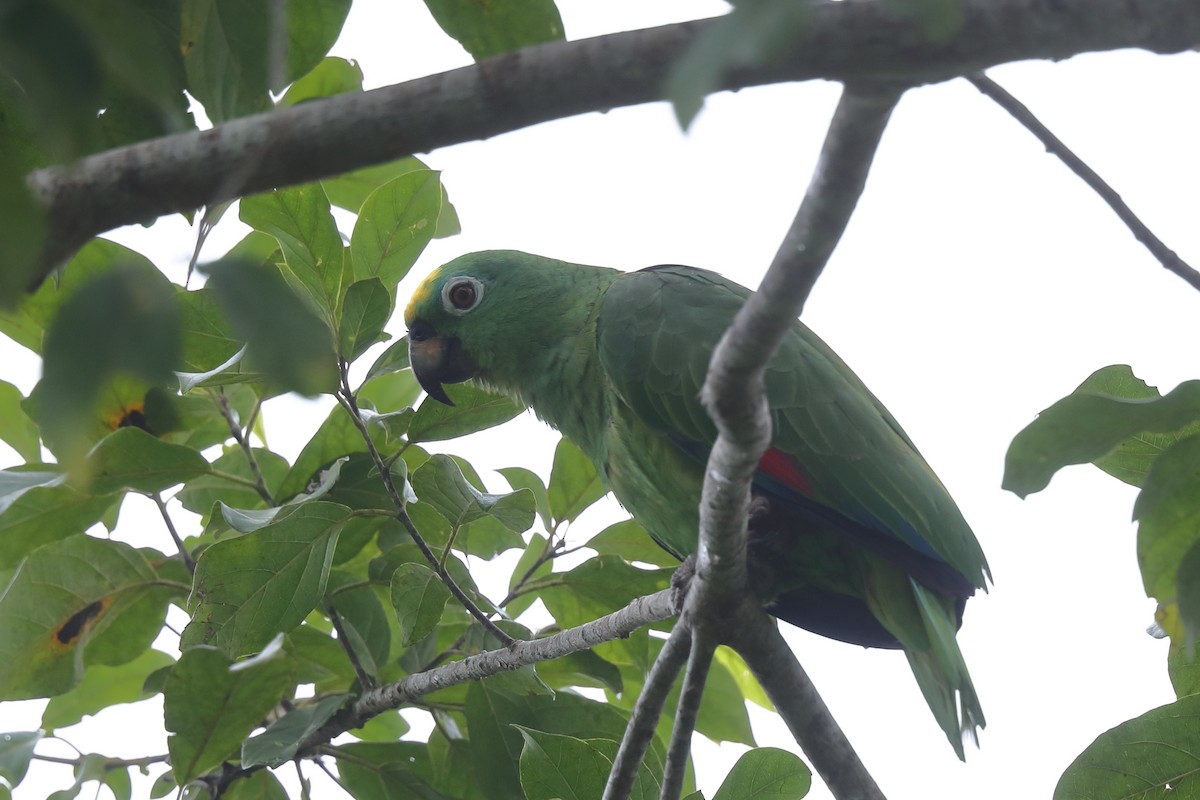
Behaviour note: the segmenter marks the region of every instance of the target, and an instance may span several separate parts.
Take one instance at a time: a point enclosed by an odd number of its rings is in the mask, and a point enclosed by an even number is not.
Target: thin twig
[[[215,394],[216,401],[226,421],[231,434],[245,455],[254,478],[255,489],[262,499],[267,503],[268,507],[274,507],[276,503],[265,482],[263,474],[255,457],[247,435],[244,434],[234,412],[224,391],[220,391]]]
[[[376,683],[372,676],[365,670],[347,634],[340,615],[337,611],[332,601],[327,601],[325,605],[326,614],[330,619],[337,634],[337,638],[354,669],[360,684],[365,691],[375,688]]]
[[[834,797],[861,800],[884,800],[884,796],[856,753],[775,625],[762,610],[747,601],[736,615],[735,635],[730,643],[746,662],[808,758]]]
[[[356,796],[343,782],[338,775],[332,772],[326,764],[319,758],[312,760],[329,778],[345,792],[347,796],[353,798]]]
[[[395,509],[395,517],[405,528],[428,562],[434,569],[443,583],[470,614],[495,638],[509,648],[518,641],[500,629],[466,594],[453,579],[416,528],[405,510],[405,502],[395,487],[391,472],[384,463],[366,425],[361,416],[354,393],[350,387],[348,376],[348,364],[340,359],[341,391],[335,396],[349,414],[361,434]]]
[[[692,740],[699,712],[706,680],[716,648],[716,642],[698,630],[694,635],[677,709],[667,756],[660,796],[662,800],[677,800],[681,797]]]
[[[169,759],[169,755],[158,755],[127,759],[117,758],[104,758],[105,767],[112,768],[144,767],[159,763],[166,763]],[[79,766],[84,758],[81,754],[80,758],[68,758],[35,753],[30,757],[35,760],[66,765]]]
[[[194,574],[196,565],[195,561],[191,556],[183,540],[178,533],[159,491],[149,495],[158,508],[169,533],[177,548],[184,564],[190,573]]]
[[[1188,264],[1152,232],[1129,207],[1112,187],[1055,135],[1020,101],[983,73],[964,76],[975,88],[998,104],[1036,137],[1051,154],[1057,157],[1104,201],[1133,234],[1167,270],[1177,275],[1194,288],[1200,291],[1200,272]]]
[[[653,740],[659,719],[672,686],[688,657],[692,641],[691,625],[682,619],[677,622],[654,663],[634,707],[630,721],[626,728],[606,784],[603,800],[626,800],[632,790],[646,752]],[[670,597],[674,591],[669,589],[664,592]]]

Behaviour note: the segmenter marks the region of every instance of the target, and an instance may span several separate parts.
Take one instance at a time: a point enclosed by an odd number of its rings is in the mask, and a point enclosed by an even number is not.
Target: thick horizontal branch
[[[91,156],[68,167],[48,168],[31,173],[28,184],[49,215],[50,231],[42,275],[93,236],[105,230],[281,186],[300,183],[405,156],[500,134],[557,118],[659,100],[671,66],[699,34],[722,22],[719,18],[527,48],[471,66],[359,94],[349,94],[225,123],[211,130],[167,137]],[[1167,54],[1200,45],[1200,5],[1193,0],[1156,0],[1152,3],[1131,3],[1126,0],[962,0],[962,24],[953,35],[931,42],[916,17],[901,15],[903,4],[877,0],[814,3],[804,32],[784,58],[768,66],[731,72],[716,90],[819,78],[840,80],[887,79],[913,83],[937,81],[1017,60],[1065,58],[1079,53],[1134,47]]]
[[[466,682],[479,680],[497,674],[595,647],[600,644],[626,637],[637,629],[675,615],[670,589],[635,599],[623,609],[596,620],[541,639],[515,642],[508,647],[482,653],[426,671],[364,693],[347,713],[340,714],[306,741],[301,749],[308,749],[327,742],[344,731],[359,727],[369,719],[387,710],[401,707],[426,694]]]

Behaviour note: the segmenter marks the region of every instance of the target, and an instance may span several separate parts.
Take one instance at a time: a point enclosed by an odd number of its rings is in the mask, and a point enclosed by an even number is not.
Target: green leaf
[[[239,216],[241,220],[255,229],[271,235],[278,241],[286,263],[284,276],[296,291],[309,299],[331,328],[335,328],[336,311],[342,290],[343,266],[343,245],[330,209],[330,204],[319,184],[313,183],[273,191],[241,199]]]
[[[550,508],[548,491],[540,476],[528,469],[521,467],[510,467],[497,470],[505,479],[513,490],[527,489],[533,493],[536,503],[535,507],[544,527],[548,531],[552,530],[553,526]]]
[[[619,695],[623,690],[624,684],[619,668],[604,659],[591,650],[584,650],[548,661],[537,663],[537,675],[550,687],[556,689],[567,687],[586,687],[604,689]]]
[[[423,800],[446,800],[445,796],[431,788],[433,773],[426,744],[417,742],[394,742],[390,743],[356,743],[338,746],[331,753],[337,760],[339,776],[347,791],[357,800],[396,800],[400,798],[419,798]]]
[[[222,795],[223,800],[288,800],[289,795],[277,778],[269,770],[258,770],[233,781]]]
[[[363,741],[374,742],[392,742],[399,741],[410,729],[410,725],[398,711],[392,710],[383,713],[371,718],[360,728],[350,731],[351,735]]]
[[[119,266],[83,286],[65,302],[46,333],[43,377],[38,390],[39,418],[48,441],[62,442],[69,461],[82,455],[86,445],[82,440],[96,414],[102,386],[117,373],[131,373],[151,384],[164,385],[174,383],[173,369],[180,358],[180,329],[172,286],[158,271],[149,274],[140,265]]]
[[[1183,624],[1185,644],[1193,644],[1200,633],[1200,541],[1195,541],[1185,553],[1178,565],[1176,580],[1177,591],[1176,600],[1180,617]]]
[[[589,560],[567,572],[553,573],[531,584],[531,588],[540,588],[539,596],[561,627],[573,627],[595,619],[624,607],[634,598],[654,593],[668,587],[672,570],[640,570],[613,556],[601,556]]]
[[[384,326],[392,314],[393,293],[386,288],[378,278],[370,278],[352,283],[345,294],[339,329],[340,354],[348,361],[353,361],[380,338]]]
[[[446,603],[450,598],[450,591],[430,568],[415,563],[403,563],[391,574],[391,602],[396,611],[402,634],[402,642],[406,647],[422,639],[430,633],[439,621]]]
[[[439,26],[450,36],[459,42],[476,61],[542,42],[564,40],[564,31],[561,18],[553,0],[530,0],[518,3],[492,3],[473,0],[426,0],[426,4]]]
[[[380,355],[372,365],[367,374],[367,381],[380,376],[409,369],[409,347],[407,335],[389,345]]]
[[[21,403],[24,398],[19,389],[10,383],[0,380],[0,439],[9,445],[27,462],[37,462],[41,460],[40,438],[37,427],[21,407]]]
[[[126,427],[117,430],[100,441],[88,456],[86,467],[90,477],[90,491],[96,494],[105,494],[124,489],[130,489],[147,494],[156,492],[209,473],[209,464],[197,451],[188,447],[166,443],[135,427]]]
[[[44,734],[40,731],[27,732],[0,733],[0,775],[10,786],[15,787],[23,780],[33,756],[36,745],[42,738]]]
[[[545,555],[548,539],[544,535],[534,533],[512,572],[508,588],[510,593],[517,590],[519,581],[522,588],[531,581],[549,574],[552,567],[552,561],[548,560],[542,561],[535,569],[534,565]],[[536,592],[522,592],[504,607],[507,612],[514,619],[530,607],[537,599]]]
[[[1054,791],[1053,800],[1119,800],[1168,796],[1187,797],[1195,795],[1200,784],[1200,773],[1195,769],[1200,757],[1196,733],[1200,720],[1200,695],[1192,695],[1155,709],[1103,733],[1076,758],[1063,774]]]
[[[351,0],[288,0],[284,8],[263,0],[184,0],[182,35],[189,92],[203,104],[210,119],[215,123],[271,108],[268,91],[279,91],[296,78],[312,70],[320,61],[339,34]],[[273,63],[271,58],[277,54],[286,56],[286,63]],[[286,25],[286,31],[277,30],[278,25]],[[273,6],[283,12],[273,15]]]
[[[607,491],[590,459],[573,443],[563,437],[556,448],[548,490],[549,504],[552,518],[557,522],[573,521],[587,508],[602,497]]]
[[[1134,505],[1134,518],[1139,522],[1137,545],[1138,557],[1147,594],[1163,603],[1175,601],[1178,571],[1181,561],[1200,539],[1200,492],[1200,436],[1193,436],[1177,443],[1156,460],[1146,476],[1145,484]]]
[[[369,196],[377,189],[402,175],[416,171],[427,171],[429,167],[416,157],[408,157],[383,164],[367,167],[331,178],[323,179],[321,183],[331,203],[339,207],[357,214]]]
[[[621,740],[627,720],[626,715],[613,706],[564,692],[553,695],[540,694],[517,696],[494,689],[491,679],[471,684],[467,694],[466,715],[471,738],[472,757],[489,778],[480,787],[487,800],[505,800],[523,796],[518,766],[525,741],[518,726],[552,734],[590,740],[599,739]],[[661,764],[662,748],[655,742],[646,761]]]
[[[310,100],[330,97],[345,93],[362,92],[363,72],[357,63],[336,57],[326,57],[311,71],[291,85],[279,103],[280,107],[288,107]]]
[[[1015,437],[1007,453],[1003,487],[1023,497],[1046,487],[1056,470],[1068,465],[1100,461],[1112,475],[1138,485],[1138,478],[1173,437],[1153,437],[1145,434],[1175,434],[1178,438],[1200,428],[1200,381],[1185,382],[1163,397],[1147,391],[1125,366],[1114,366],[1094,374],[1070,395],[1055,403]],[[1113,389],[1122,391],[1122,396],[1107,393]]]
[[[297,505],[288,515],[255,532],[218,542],[204,551],[197,564],[192,601],[198,604],[181,640],[184,647],[210,643],[235,657],[258,650],[280,632],[286,633],[301,623],[322,597],[339,533],[350,511],[343,506],[319,501]]]
[[[703,106],[705,96],[720,89],[725,75],[734,70],[763,66],[796,49],[811,46],[807,35],[810,5],[789,0],[740,0],[727,15],[705,29],[675,62],[666,82],[666,93],[673,103],[680,126],[686,130]]]
[[[614,555],[630,562],[640,562],[662,567],[676,567],[680,561],[655,543],[646,530],[634,520],[630,519],[610,525],[587,542],[586,546],[601,555]]]
[[[264,766],[277,767],[291,759],[296,753],[301,743],[328,721],[349,699],[350,695],[340,694],[325,697],[307,705],[298,706],[270,725],[263,733],[246,740],[242,746],[242,767]]]
[[[85,666],[96,663],[117,664],[129,661],[145,650],[161,628],[166,605],[156,573],[140,552],[126,544],[79,535],[42,547],[21,562],[0,598],[0,700],[55,696],[67,692],[80,682]],[[157,616],[140,614],[151,599]]]
[[[362,576],[348,572],[334,571],[330,576],[327,593],[340,620],[348,644],[356,654],[361,665],[370,674],[380,679],[390,657],[392,632],[389,617],[391,610],[386,611],[376,587],[362,585]]]
[[[431,457],[412,477],[413,488],[420,500],[431,505],[457,529],[485,516],[490,516],[515,533],[523,532],[533,525],[535,501],[532,492],[525,490],[499,495],[480,492],[467,481],[457,463],[451,457],[439,454]]]
[[[722,645],[718,647],[715,653],[715,658],[728,672],[733,679],[744,698],[769,711],[775,711],[774,707],[769,698],[749,668],[735,650]]]
[[[792,753],[775,748],[755,748],[742,755],[735,764],[712,800],[799,800],[808,794],[811,787],[811,772],[801,759]]]
[[[192,291],[178,290],[176,296],[180,312],[183,353],[181,363],[184,369],[176,372],[183,392],[190,391],[198,382],[207,385],[226,385],[255,379],[259,377],[250,371],[244,360],[245,344],[234,332],[210,286]],[[252,230],[250,236],[261,237],[275,247],[275,239]],[[243,262],[231,257],[231,261]],[[194,376],[206,376],[198,380]]]
[[[175,663],[168,654],[149,648],[133,660],[118,666],[93,665],[86,670],[79,685],[67,693],[51,698],[42,715],[41,727],[48,731],[73,725],[109,707],[125,703],[132,703],[144,699],[153,693],[146,690],[146,682],[151,673]]]
[[[208,283],[236,332],[247,344],[247,361],[250,366],[274,379],[282,390],[291,390],[310,395],[333,390],[337,384],[337,364],[330,329],[295,292],[291,291],[275,269],[225,261],[206,265],[202,268],[210,277]],[[333,319],[330,307],[328,319]]]
[[[49,477],[53,472],[38,471],[33,474],[46,476],[46,482],[21,489],[8,488],[0,492],[0,569],[14,567],[24,557],[38,547],[83,532],[100,520],[120,499],[113,495],[96,496],[80,492]],[[0,481],[7,487],[11,487],[8,476],[19,473],[19,469],[0,472]]]
[[[351,237],[351,253],[354,279],[358,281],[378,277],[390,295],[432,238],[436,228],[442,200],[440,173],[432,170],[415,170],[401,175],[375,190],[363,203]]]
[[[520,756],[520,780],[527,800],[588,800],[603,795],[612,761],[586,741],[573,737],[550,734],[518,726],[525,743]]]
[[[466,434],[486,429],[507,421],[523,412],[525,407],[513,399],[504,395],[490,393],[464,383],[444,386],[446,393],[454,402],[455,406],[447,406],[428,397],[421,403],[409,428],[409,438],[411,442],[426,442],[457,438]]]
[[[207,647],[197,647],[185,651],[167,679],[164,688],[164,725],[171,734],[168,743],[175,779],[182,785],[214,768],[238,751],[243,741],[292,686],[288,662],[278,658],[261,660],[235,665],[221,652]]]
[[[363,438],[349,414],[340,405],[334,407],[320,427],[300,452],[276,494],[277,500],[293,497],[299,493],[308,491],[310,485],[315,486],[314,478],[318,478],[319,471],[330,466],[338,458],[368,451]]]

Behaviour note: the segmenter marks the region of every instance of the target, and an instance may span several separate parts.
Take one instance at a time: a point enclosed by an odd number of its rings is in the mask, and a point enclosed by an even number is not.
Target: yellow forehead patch
[[[440,268],[430,273],[422,283],[417,288],[412,295],[404,313],[404,317],[406,325],[411,325],[415,317],[418,306],[426,302],[433,292],[434,283],[436,283]]]

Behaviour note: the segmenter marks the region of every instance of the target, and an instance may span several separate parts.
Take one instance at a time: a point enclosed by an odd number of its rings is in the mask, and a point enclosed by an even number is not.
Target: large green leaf
[[[563,24],[554,0],[529,0],[517,3],[497,2],[480,2],[476,0],[426,0],[426,4],[440,27],[449,35],[460,43],[475,60],[481,60],[526,46],[565,38]]]
[[[202,267],[210,276],[208,284],[236,333],[248,345],[247,361],[252,368],[272,378],[281,390],[291,390],[310,395],[334,390],[337,385],[337,365],[332,334],[332,306],[329,310],[328,324],[322,322],[302,298],[291,290],[275,269],[245,263],[222,261]]]
[[[495,470],[503,476],[513,490],[526,489],[532,492],[535,498],[537,513],[547,531],[552,530],[553,522],[551,515],[548,491],[540,476],[528,469],[521,467],[508,467]]]
[[[193,599],[197,604],[193,618],[182,637],[183,647],[211,643],[234,657],[259,650],[278,633],[286,633],[301,623],[322,597],[338,536],[350,510],[343,506],[319,501],[298,505],[271,524],[250,534],[218,542],[205,550],[197,563]]]
[[[1049,407],[1015,437],[1006,456],[1003,487],[1023,497],[1046,487],[1056,470],[1068,465],[1094,462],[1118,478],[1137,485],[1156,456],[1176,439],[1200,430],[1200,381],[1185,382],[1163,397],[1134,377],[1127,366],[1111,366],[1095,373],[1071,394]]]
[[[573,443],[563,437],[556,447],[548,490],[549,506],[554,522],[572,522],[587,508],[602,497],[607,491],[590,459]]]
[[[216,122],[266,110],[272,106],[268,91],[280,91],[289,83],[317,66],[339,34],[351,0],[289,0],[284,4],[260,0],[184,0],[182,37],[189,92],[203,104],[210,119]]]
[[[411,442],[434,441],[455,438],[506,422],[526,410],[522,404],[504,395],[490,393],[469,384],[463,383],[444,387],[455,406],[447,406],[428,397],[421,403],[409,428],[409,438]]]
[[[1200,725],[1200,695],[1192,695],[1160,707],[1119,725],[1101,735],[1079,755],[1063,774],[1053,793],[1054,800],[1145,800],[1162,797],[1193,797],[1199,792],[1200,772],[1195,768],[1200,761],[1200,739],[1196,736]]]
[[[99,442],[88,455],[86,466],[90,484],[90,491],[96,494],[104,494],[124,489],[130,489],[147,494],[156,492],[209,473],[209,464],[195,449],[167,443],[135,427],[126,427],[117,430]]]
[[[174,379],[173,370],[180,358],[180,331],[172,287],[158,271],[147,272],[141,265],[121,265],[101,275],[77,290],[63,305],[46,332],[43,378],[38,388],[38,417],[48,441],[62,442],[69,459],[80,456],[85,446],[83,439],[92,424],[105,382],[119,373],[129,373],[155,385],[169,385]]]
[[[357,743],[338,746],[331,753],[337,760],[339,776],[347,791],[357,800],[395,800],[399,798],[418,798],[422,800],[448,800],[432,787],[433,773],[427,746],[417,742],[394,742],[390,743]]]
[[[378,277],[390,294],[410,269],[433,236],[436,229],[443,194],[440,181],[440,173],[430,170],[415,170],[401,175],[375,190],[362,205],[351,239],[351,252],[354,279],[358,281]]]
[[[416,171],[428,171],[428,166],[414,156],[364,168],[330,178],[325,179],[321,182],[331,203],[339,207],[357,214],[369,196],[380,187],[405,174]]]
[[[200,515],[207,515],[215,503],[220,502],[234,508],[252,508],[264,506],[265,502],[255,489],[214,475],[205,475],[189,481],[175,496],[187,510]],[[286,460],[274,452],[261,448],[251,449],[269,491],[275,491],[290,468]],[[232,475],[248,480],[254,480],[254,475],[245,452],[238,446],[228,448],[211,466],[213,472]]]
[[[286,264],[284,275],[296,290],[307,297],[332,329],[336,329],[336,312],[342,290],[343,268],[343,245],[330,209],[330,204],[319,184],[313,183],[272,191],[240,200],[240,218],[245,223],[276,238],[282,250]]]
[[[319,471],[333,463],[336,459],[358,453],[364,453],[368,450],[364,439],[347,411],[336,405],[297,457],[279,489],[276,500],[285,500],[307,490]]]
[[[669,586],[671,570],[643,570],[631,566],[621,559],[613,556],[600,556],[589,560],[567,572],[553,573],[532,583],[531,588],[539,589],[541,598],[550,612],[562,627],[574,627],[624,607],[634,598],[652,594]]]
[[[327,595],[339,617],[346,644],[354,651],[362,667],[370,674],[380,679],[391,654],[392,626],[389,619],[390,609],[386,610],[380,596],[380,587],[364,585],[361,574],[334,570],[331,574],[327,586]]]
[[[188,291],[181,288],[177,290],[177,302],[179,307],[182,331],[182,374],[190,376],[205,375],[202,385],[221,385],[245,381],[257,377],[238,356],[244,349],[244,341],[235,334],[218,301],[212,288],[206,287],[196,290]],[[250,235],[257,235],[269,240],[274,247],[274,239],[253,231]]]
[[[742,755],[735,764],[712,800],[799,800],[808,794],[811,787],[811,772],[801,759],[792,753],[775,748],[756,748]]]
[[[151,673],[173,664],[174,660],[164,652],[149,648],[132,661],[117,666],[93,665],[86,670],[79,685],[67,693],[51,698],[42,715],[41,727],[47,731],[70,726],[109,707],[125,703],[131,703],[144,699],[154,693],[147,690],[146,682]]]
[[[36,485],[26,484],[28,472],[22,475],[19,469],[0,472],[0,508],[0,569],[12,568],[26,555],[38,547],[83,532],[102,518],[118,499],[115,495],[91,495],[61,483],[63,476],[49,468],[31,473],[42,476]],[[14,475],[21,481],[19,486],[11,481]]]
[[[181,785],[214,768],[237,752],[246,738],[292,686],[289,662],[280,658],[256,659],[236,665],[221,652],[207,647],[197,647],[185,651],[167,678],[163,691],[165,728],[171,733],[168,744],[175,780]]]
[[[286,790],[270,770],[256,770],[233,781],[222,795],[223,800],[289,800],[289,796]]]
[[[521,785],[527,800],[588,800],[602,795],[612,763],[600,750],[585,740],[569,736],[551,734],[524,727],[517,727],[524,740],[519,762]],[[632,797],[640,797],[642,793],[635,789]]]
[[[96,663],[119,664],[132,660],[145,650],[161,628],[166,604],[157,574],[140,552],[122,543],[78,535],[44,546],[24,560],[0,596],[0,700],[61,695],[77,685],[86,666]]]

